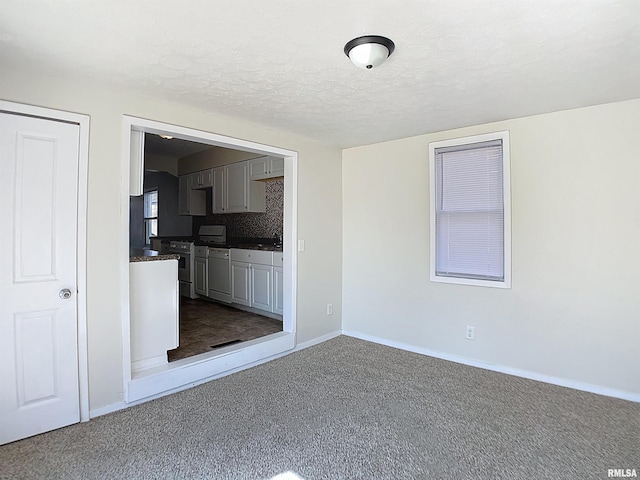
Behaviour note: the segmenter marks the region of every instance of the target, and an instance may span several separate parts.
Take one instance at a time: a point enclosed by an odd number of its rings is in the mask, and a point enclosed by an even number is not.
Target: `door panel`
[[[272,283],[273,267],[264,265],[251,265],[251,305],[252,307],[272,312]]]
[[[0,444],[79,422],[78,350],[77,345],[77,193],[78,185],[79,125],[4,113],[0,113],[0,158],[2,169],[0,177],[0,222],[10,228],[7,235],[0,236],[0,290],[2,297],[0,304],[0,422]],[[69,298],[61,298],[60,293],[64,288],[69,290]]]
[[[231,288],[232,302],[247,306],[250,306],[250,287],[249,264],[241,262],[231,262]]]

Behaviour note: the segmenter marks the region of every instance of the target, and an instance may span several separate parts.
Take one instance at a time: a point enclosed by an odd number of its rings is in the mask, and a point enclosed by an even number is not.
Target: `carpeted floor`
[[[606,479],[610,468],[640,469],[640,404],[585,393],[452,363],[345,337],[338,338],[248,370],[191,389],[80,424],[0,447],[0,478],[95,479],[280,479]]]

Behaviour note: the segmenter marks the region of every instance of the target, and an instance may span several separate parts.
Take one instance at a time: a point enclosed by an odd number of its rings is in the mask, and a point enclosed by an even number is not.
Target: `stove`
[[[222,225],[202,225],[199,230],[199,239],[198,244],[203,245],[214,247],[218,247],[225,246],[227,242],[226,230],[226,226]]]
[[[179,254],[178,267],[179,289],[181,295],[192,299],[199,298],[195,286],[195,241],[172,240],[169,247],[170,252]],[[226,226],[218,225],[205,225],[200,227],[199,234],[198,244],[214,247],[219,246],[224,246],[226,243]]]

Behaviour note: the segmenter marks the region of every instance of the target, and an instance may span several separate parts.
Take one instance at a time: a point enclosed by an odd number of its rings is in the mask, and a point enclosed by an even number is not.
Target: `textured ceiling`
[[[365,144],[503,119],[640,97],[640,1],[636,0],[420,0],[317,0],[271,0],[267,1],[171,0],[3,0],[0,15],[0,68],[32,68],[55,75],[74,75],[81,79],[167,99],[281,129],[343,147]],[[354,67],[342,51],[347,40],[366,34],[388,35],[396,44],[396,51],[382,67],[368,71]]]

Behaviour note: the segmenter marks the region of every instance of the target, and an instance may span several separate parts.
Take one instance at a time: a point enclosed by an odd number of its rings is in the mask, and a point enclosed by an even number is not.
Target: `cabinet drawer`
[[[205,259],[208,255],[208,247],[206,246],[195,246],[195,257],[205,257]]]
[[[254,250],[238,249],[231,249],[230,252],[231,261],[243,262],[247,263],[267,265],[272,265],[273,261],[273,252],[269,251]]]
[[[283,252],[274,251],[273,254],[273,266],[278,267],[283,267],[284,259],[284,257]]]

